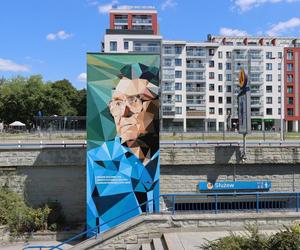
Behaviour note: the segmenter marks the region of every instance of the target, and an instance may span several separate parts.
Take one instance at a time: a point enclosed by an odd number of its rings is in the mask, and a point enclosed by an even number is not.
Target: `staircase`
[[[143,243],[139,250],[183,250],[184,248],[176,233],[165,233],[159,238],[153,238],[151,242],[149,243]]]

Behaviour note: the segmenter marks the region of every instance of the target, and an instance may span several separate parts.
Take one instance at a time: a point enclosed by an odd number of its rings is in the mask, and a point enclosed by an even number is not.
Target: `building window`
[[[294,113],[292,108],[288,108],[287,110],[288,116],[293,116],[294,114]]]
[[[169,58],[165,58],[163,62],[163,66],[166,67],[171,67],[172,65],[172,59]]]
[[[281,81],[281,74],[278,74],[278,81]]]
[[[177,58],[175,60],[175,66],[182,66],[182,60]]]
[[[232,102],[231,97],[226,97],[226,102],[227,104],[231,104]]]
[[[272,115],[272,108],[267,108],[266,111],[267,116],[268,115]]]
[[[268,104],[272,104],[272,97],[267,97],[266,100],[267,105]]]
[[[231,63],[226,63],[226,70],[231,70]]]
[[[288,86],[287,88],[287,92],[288,94],[292,94],[293,92],[293,87],[292,86]]]
[[[175,113],[178,114],[182,114],[182,107],[175,107]]]
[[[182,83],[180,82],[175,82],[175,90],[182,90]]]
[[[282,57],[282,52],[278,52],[278,58],[281,59]]]
[[[214,91],[215,89],[214,84],[209,84],[209,91]]]
[[[218,92],[221,93],[223,92],[223,87],[224,86],[220,85],[218,87]]]
[[[117,42],[115,41],[110,41],[110,51],[117,51]]]
[[[209,101],[210,103],[214,103],[215,99],[214,100],[214,96],[209,96]]]
[[[125,41],[124,44],[124,50],[128,50],[129,45],[128,41]]]
[[[218,69],[221,70],[223,69],[223,64],[222,63],[218,63]]]
[[[218,103],[221,104],[223,103],[223,97],[218,97]]]
[[[293,71],[293,64],[292,63],[288,63],[287,66],[287,71]]]
[[[266,59],[272,59],[272,52],[266,52]]]
[[[266,86],[266,92],[268,93],[272,93],[272,86]]]
[[[209,72],[209,79],[214,79],[214,72]]]
[[[226,91],[227,93],[231,93],[232,92],[232,88],[229,84],[227,87],[226,85]]]
[[[209,107],[209,114],[215,114],[215,108],[213,107]]]
[[[278,93],[281,93],[281,86],[278,86]]]
[[[288,104],[292,105],[293,103],[293,97],[288,97],[287,102]]]
[[[280,63],[278,63],[278,70],[281,70],[282,68],[282,64]]]
[[[218,51],[218,57],[220,60],[223,56],[222,51]]]
[[[292,83],[293,81],[293,75],[289,74],[287,76],[287,81],[288,83]]]
[[[226,74],[226,81],[231,81],[232,80],[231,75],[232,74]]]
[[[214,61],[212,60],[209,61],[209,65],[210,69],[212,67],[214,67]]]
[[[221,108],[218,109],[218,114],[221,115],[223,115],[223,109]]]
[[[281,104],[281,97],[278,97],[278,104]]]
[[[281,108],[278,108],[278,115],[281,115]]]
[[[271,74],[267,74],[266,77],[266,81],[270,81],[268,82],[272,81],[272,75]]]
[[[272,70],[272,63],[266,63],[266,70]]]
[[[182,102],[182,95],[175,95],[175,102]]]
[[[175,53],[177,54],[181,54],[182,52],[182,47],[180,46],[175,46]]]
[[[232,112],[231,108],[227,108],[226,111],[226,113],[228,116],[232,114]]]
[[[222,74],[218,74],[218,81],[223,81],[223,75]]]
[[[288,51],[287,54],[287,59],[289,60],[293,60],[293,52],[292,51]]]
[[[226,51],[226,58],[229,59],[231,58],[232,53],[228,51],[227,53]]]
[[[214,56],[215,50],[213,49],[209,49],[209,56]]]
[[[182,71],[175,71],[175,78],[182,78]]]

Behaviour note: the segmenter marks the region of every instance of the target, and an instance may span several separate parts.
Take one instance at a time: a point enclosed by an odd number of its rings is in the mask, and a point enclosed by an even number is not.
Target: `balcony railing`
[[[127,24],[128,23],[128,19],[115,19],[115,24]]]
[[[256,106],[261,106],[262,104],[262,102],[260,101],[251,101],[251,105]]]
[[[205,116],[206,114],[206,112],[205,111],[193,110],[187,110],[186,113],[186,115],[190,117],[193,116],[193,117],[196,116]]]
[[[165,110],[167,111],[163,110],[163,112],[162,110],[163,116],[174,116],[175,115],[175,111],[171,111]]]
[[[260,55],[250,55],[251,60],[262,60],[263,57]]]
[[[162,76],[162,80],[174,80],[175,79],[175,75],[174,74],[168,75],[170,74],[163,74]]]
[[[245,60],[247,59],[247,56],[245,55],[234,55],[234,59],[238,59]]]
[[[187,52],[187,56],[198,57],[206,57],[206,55],[205,51],[187,51],[186,54]]]
[[[173,49],[168,49],[164,48],[163,50],[163,54],[166,55],[175,55],[175,50]]]
[[[263,79],[261,78],[250,78],[250,83],[262,83],[263,81]]]
[[[152,19],[137,19],[133,18],[132,24],[152,24]]]
[[[188,80],[205,80],[205,77],[203,76],[187,75],[186,78]]]
[[[165,104],[174,104],[175,102],[176,101],[172,100],[166,99],[168,100],[162,100],[162,103]]]
[[[187,63],[187,68],[199,68],[204,69],[205,68],[205,64],[201,63]]]
[[[198,105],[205,104],[205,100],[199,100],[191,99],[187,99],[187,105]]]
[[[263,112],[253,111],[251,112],[251,116],[263,116]]]
[[[186,91],[189,92],[205,92],[205,87],[186,87]]]
[[[136,52],[141,52],[156,53],[160,53],[160,46],[139,46],[135,45],[133,48],[133,51]]]
[[[164,91],[175,91],[175,88],[173,87],[166,86],[161,89]]]

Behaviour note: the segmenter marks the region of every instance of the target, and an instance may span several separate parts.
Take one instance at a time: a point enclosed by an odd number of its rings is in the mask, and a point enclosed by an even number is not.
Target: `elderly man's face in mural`
[[[136,140],[141,136],[150,133],[154,133],[155,129],[153,121],[158,118],[159,110],[159,102],[157,98],[157,91],[158,87],[154,85],[147,80],[143,79],[133,79],[133,80],[123,77],[120,81],[115,90],[112,97],[112,100],[109,105],[110,111],[114,118],[118,135],[122,138],[122,143]]]

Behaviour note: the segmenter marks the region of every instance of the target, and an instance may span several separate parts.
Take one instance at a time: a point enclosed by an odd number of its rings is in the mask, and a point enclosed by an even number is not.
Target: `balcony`
[[[164,100],[163,98],[162,103],[164,105],[174,105],[175,103],[175,101],[171,99],[166,99]]]
[[[205,104],[205,100],[201,100],[191,99],[187,99],[187,105],[204,105]]]
[[[174,56],[175,54],[175,49],[173,48],[163,48],[163,56]]]
[[[205,64],[201,63],[187,63],[187,68],[192,69],[205,69]]]
[[[261,106],[262,104],[262,102],[260,101],[255,100],[251,100],[250,104],[251,102],[251,106]]]
[[[251,61],[254,60],[262,60],[263,59],[262,55],[258,55],[254,54],[256,55],[252,54],[254,55],[250,55],[250,59]]]
[[[205,111],[197,110],[187,110],[186,112],[186,116],[191,117],[204,117],[206,116],[206,112]]]
[[[163,116],[174,116],[175,115],[175,111],[167,110],[163,110],[162,113]]]
[[[174,92],[175,90],[175,88],[171,86],[163,86],[162,91],[167,92]]]
[[[152,23],[152,19],[141,19],[133,18],[132,23],[134,25],[151,25]]]
[[[200,92],[205,93],[206,90],[205,87],[186,87],[186,92],[195,92],[199,93]]]
[[[171,81],[169,80],[174,81],[175,79],[175,74],[163,74],[162,76],[162,80],[165,81],[166,80],[167,81]]]
[[[160,53],[160,46],[139,46],[135,45],[134,47],[133,45],[133,52],[150,53]]]
[[[261,66],[251,66],[250,71],[253,72],[262,72],[263,71],[263,67]]]
[[[263,112],[256,111],[252,111],[251,114],[251,116],[263,116]]]
[[[205,51],[187,51],[186,53],[187,57],[206,57],[206,55]]]
[[[251,88],[251,96],[262,96],[263,94],[262,89],[255,89]]]
[[[205,79],[205,77],[203,76],[187,75],[186,77],[186,81],[187,80],[191,81],[189,80],[198,81],[204,81]]]
[[[263,84],[263,78],[250,78],[250,84]]]
[[[236,60],[246,60],[249,58],[245,55],[239,55],[241,54],[237,55],[234,55],[233,59],[234,58]]]
[[[114,22],[116,26],[117,25],[122,24],[120,25],[128,24],[128,19],[127,18],[125,19],[126,18],[122,19],[118,19],[116,18]]]

